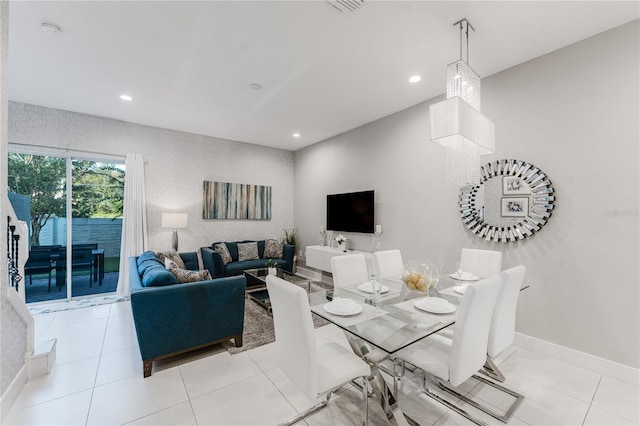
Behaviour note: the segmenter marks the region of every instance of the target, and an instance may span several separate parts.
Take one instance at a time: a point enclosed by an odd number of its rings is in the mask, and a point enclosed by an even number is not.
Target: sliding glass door
[[[115,292],[118,278],[124,191],[124,165],[82,160],[72,160],[71,182],[72,238],[72,262],[71,266],[73,277],[72,297],[83,296],[99,293]]]
[[[8,157],[8,182],[9,198],[19,220],[26,221],[29,232],[29,258],[25,266],[25,293],[27,302],[37,302],[67,298],[65,285],[66,265],[66,257],[65,253],[66,237],[65,221],[66,215],[66,159],[59,157],[10,153]]]
[[[123,163],[110,162],[18,153],[10,153],[8,166],[9,182],[9,198],[19,219],[25,221],[29,230],[29,259],[25,268],[25,291],[27,303],[37,302],[115,292],[118,276],[125,171]]]

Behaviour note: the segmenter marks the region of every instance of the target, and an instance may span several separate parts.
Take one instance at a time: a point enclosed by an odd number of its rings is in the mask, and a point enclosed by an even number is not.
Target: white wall
[[[483,159],[516,158],[536,165],[549,175],[557,192],[557,206],[547,226],[530,240],[506,244],[486,242],[465,230],[457,210],[458,188],[444,183],[444,151],[429,140],[428,104],[439,100],[427,102],[296,152],[296,183],[295,214],[303,245],[319,244],[319,230],[325,220],[325,194],[370,189],[376,190],[376,222],[384,226],[383,248],[401,248],[404,258],[433,259],[445,255],[446,269],[452,270],[462,247],[503,250],[505,269],[520,263],[527,266],[526,280],[532,286],[521,295],[517,324],[518,332],[637,368],[640,364],[640,327],[638,183],[639,139],[639,26],[637,21],[483,79],[483,112],[496,123],[497,153]],[[369,235],[351,234],[351,248],[369,250],[372,241]]]
[[[283,228],[293,227],[293,153],[289,151],[174,131],[26,104],[9,102],[9,143],[51,147],[75,151],[103,153],[123,157],[128,153],[142,153],[145,158],[145,173],[150,249],[158,251],[171,248],[172,230],[161,228],[161,212],[188,212],[188,228],[179,230],[179,251],[194,251],[215,241],[223,240],[277,238],[281,237]],[[202,220],[203,184],[205,180],[272,186],[272,219],[268,221],[228,220]]]
[[[0,393],[2,397],[0,404],[0,417],[6,414],[12,402],[12,397],[8,395],[10,386],[25,366],[25,355],[27,351],[27,326],[7,298],[7,291],[14,291],[9,289],[7,263],[4,255],[0,264],[0,354]],[[0,182],[7,182],[7,145],[8,137],[7,116],[8,112],[7,97],[7,78],[8,10],[8,2],[0,2],[0,9],[0,163]],[[8,201],[6,183],[0,187],[0,228],[5,232],[7,225],[7,207]],[[0,253],[8,253],[6,237],[0,238]],[[24,281],[19,284],[24,285]]]

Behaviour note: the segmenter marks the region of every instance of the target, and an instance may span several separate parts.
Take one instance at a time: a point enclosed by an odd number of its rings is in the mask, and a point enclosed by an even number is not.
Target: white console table
[[[368,264],[373,263],[373,255],[369,252],[354,250],[349,250],[346,252],[327,246],[313,245],[315,246],[307,246],[305,254],[306,258],[306,265],[313,268],[331,273],[331,258],[335,256],[340,256],[354,254],[363,254]]]

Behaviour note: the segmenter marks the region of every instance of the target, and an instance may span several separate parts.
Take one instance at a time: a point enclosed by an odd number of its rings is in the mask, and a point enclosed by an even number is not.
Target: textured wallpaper
[[[142,153],[145,158],[145,170],[150,250],[171,249],[172,230],[161,228],[161,213],[175,211],[188,213],[188,227],[179,231],[179,251],[194,251],[215,241],[226,240],[275,238],[282,236],[282,229],[294,226],[293,153],[288,151],[130,123],[21,103],[9,102],[8,119],[8,138],[10,143],[24,150],[38,149],[42,152],[76,153],[87,159],[103,160],[109,157],[123,161],[127,153]],[[272,186],[272,220],[202,220],[203,184],[205,180]],[[0,389],[3,393],[24,363],[26,348],[26,327],[2,294],[0,299],[2,359],[0,367]],[[7,123],[5,119],[2,131],[2,160],[6,163]],[[6,167],[0,167],[4,176],[6,183]],[[6,277],[5,263],[0,270],[5,271],[1,276]],[[2,91],[6,100],[6,89],[3,84]],[[6,108],[2,112],[5,118],[7,113]]]
[[[1,298],[0,315],[1,327],[0,331],[1,339],[1,345],[0,370],[2,374],[0,376],[0,393],[3,394],[16,376],[25,363],[25,355],[27,351],[27,326],[14,308],[7,299],[5,291]],[[6,285],[4,281],[2,285],[3,291]]]
[[[6,260],[0,263],[0,354],[0,395],[4,394],[10,384],[25,363],[24,358],[27,348],[27,332],[26,325],[19,315],[10,304],[6,297],[7,277],[7,265]],[[0,223],[2,229],[6,229],[7,223],[7,211],[5,205],[8,201],[6,190],[7,174],[6,170],[7,136],[7,88],[6,84],[7,64],[7,42],[8,2],[0,2],[0,49],[2,53],[0,65],[0,182],[5,182],[0,191],[0,209],[2,213]],[[0,238],[0,253],[7,253],[7,247],[6,238]]]
[[[294,227],[293,203],[294,199],[294,160],[292,152],[284,150],[158,128],[27,104],[9,102],[9,142],[23,148],[27,145],[55,148],[83,153],[88,156],[103,154],[122,159],[128,152],[144,154],[150,249],[155,250],[170,249],[172,230],[161,228],[161,212],[188,212],[188,228],[178,230],[180,251],[194,251],[215,241],[280,237],[284,228]],[[204,180],[268,186],[272,187],[272,220],[202,220],[203,184]]]

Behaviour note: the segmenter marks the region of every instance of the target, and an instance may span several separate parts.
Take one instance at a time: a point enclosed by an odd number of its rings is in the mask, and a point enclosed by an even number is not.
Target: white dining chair
[[[515,337],[515,332],[516,312],[518,299],[524,278],[526,270],[523,264],[506,270],[501,273],[502,283],[502,288],[497,300],[493,314],[489,333],[487,353],[487,360],[485,369],[490,377],[501,382],[505,380],[504,376],[493,362],[493,358],[497,356],[510,346],[513,342]]]
[[[403,262],[400,250],[395,249],[393,250],[387,250],[374,252],[374,263],[376,270],[377,276],[381,279],[400,277],[403,271]]]
[[[481,278],[486,278],[500,274],[502,266],[502,252],[496,251],[475,249],[463,248],[461,251],[461,256],[460,261],[463,272],[469,272]]]
[[[513,343],[515,336],[515,326],[517,302],[524,278],[526,268],[521,265],[504,271],[500,274],[502,283],[492,315],[489,331],[486,362],[480,372],[499,382],[504,382],[505,377],[492,360]],[[473,375],[474,378],[503,392],[514,398],[510,406],[501,414],[483,406],[479,408],[496,418],[506,423],[517,408],[523,401],[525,396],[511,389],[488,380],[478,375]],[[452,339],[453,332],[447,328],[437,333]]]
[[[331,267],[332,271],[334,288],[343,287],[364,282],[369,280],[366,260],[363,254],[349,254],[351,255],[335,256],[331,257]]]
[[[324,400],[282,424],[291,425],[327,405],[333,392],[342,386],[358,378],[362,379],[362,394],[363,398],[362,417],[362,425],[368,425],[368,387],[367,382],[371,372],[369,365],[340,344],[330,341],[317,342],[307,294],[302,288],[270,274],[265,280],[271,303],[275,330],[275,348],[279,367],[294,384],[309,397],[313,399],[326,395]]]
[[[472,286],[468,287],[457,310],[456,320],[452,339],[435,334],[419,341],[398,352],[397,357],[423,370],[422,382],[425,393],[432,398],[477,424],[485,424],[456,405],[432,391],[427,385],[427,373],[435,377],[440,387],[450,392],[453,387],[459,386],[475,374],[483,365],[486,359],[489,329],[493,311],[501,285],[501,277],[497,275],[478,282]],[[467,400],[470,404],[477,407],[477,403],[472,400]]]
[[[331,264],[333,279],[334,289],[362,283],[369,280],[369,274],[366,260],[363,254],[350,254],[352,255],[335,256],[331,258]],[[350,343],[360,346],[365,353],[364,359],[371,364],[378,364],[383,360],[389,357],[389,354],[362,341],[358,340],[357,341],[351,340]],[[353,339],[353,337],[348,337],[348,339]]]
[[[488,339],[486,361],[481,372],[502,383],[505,378],[493,361],[493,358],[500,354],[513,343],[515,336],[516,307],[521,287],[523,282],[526,269],[522,264],[504,271],[500,275],[502,283],[491,318]],[[481,410],[506,423],[524,399],[524,395],[474,374],[474,378],[507,394],[514,398],[510,406],[501,414],[492,410],[485,406],[478,406]]]

